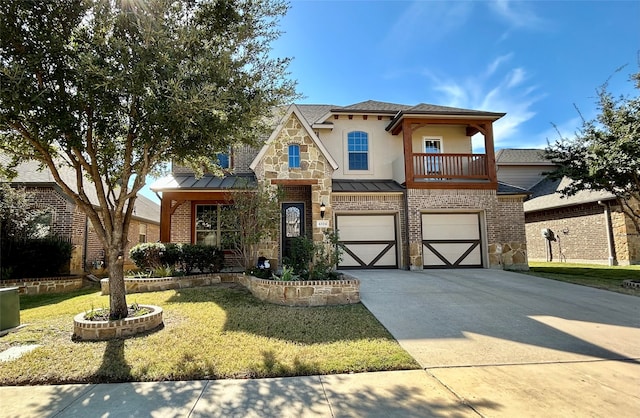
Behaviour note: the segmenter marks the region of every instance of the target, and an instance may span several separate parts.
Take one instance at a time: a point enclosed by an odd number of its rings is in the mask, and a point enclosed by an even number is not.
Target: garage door
[[[425,268],[461,268],[482,267],[482,253],[480,219],[478,213],[469,213],[439,214],[422,214],[423,262]]]
[[[339,232],[339,236],[343,249],[342,262],[337,266],[342,269],[387,268],[397,268],[398,264],[396,228],[396,220],[395,215],[336,215],[336,228]]]

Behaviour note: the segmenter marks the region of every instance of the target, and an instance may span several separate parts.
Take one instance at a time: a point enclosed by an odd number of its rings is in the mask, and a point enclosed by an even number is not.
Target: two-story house
[[[218,214],[229,207],[228,192],[249,180],[282,187],[285,196],[281,208],[279,240],[262,246],[261,254],[277,266],[288,251],[288,239],[305,234],[320,242],[327,227],[337,229],[346,253],[338,268],[466,268],[473,267],[523,269],[528,268],[522,202],[526,194],[523,189],[498,183],[495,166],[493,123],[505,114],[422,104],[413,106],[373,101],[367,101],[344,107],[328,105],[292,105],[284,113],[262,148],[238,147],[219,161],[233,173],[223,177],[206,176],[199,178],[182,167],[174,166],[171,175],[155,182],[150,188],[162,193],[161,214],[161,241],[223,243],[225,233],[231,233]],[[472,153],[471,137],[477,134],[483,135],[485,154]]]

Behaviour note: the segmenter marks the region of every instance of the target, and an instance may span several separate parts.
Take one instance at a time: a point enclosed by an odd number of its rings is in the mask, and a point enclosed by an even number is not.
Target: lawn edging
[[[211,273],[192,276],[155,278],[125,278],[125,285],[126,293],[141,293],[202,286],[208,286],[219,283],[238,283],[245,287],[258,299],[271,303],[288,306],[321,306],[355,304],[360,302],[360,280],[345,274],[343,280],[286,281],[260,279],[243,273]],[[109,278],[101,280],[102,295],[109,295]]]
[[[35,295],[50,293],[63,293],[81,289],[84,284],[84,278],[81,276],[61,276],[53,277],[31,278],[27,278],[16,280],[4,280],[0,281],[0,287],[19,287],[19,294]]]
[[[151,312],[144,315],[128,317],[120,320],[108,321],[94,321],[85,319],[87,312],[77,314],[74,318],[74,332],[73,337],[78,340],[89,341],[103,340],[128,337],[156,329],[163,325],[163,308],[153,305],[140,305],[141,308],[149,308]]]

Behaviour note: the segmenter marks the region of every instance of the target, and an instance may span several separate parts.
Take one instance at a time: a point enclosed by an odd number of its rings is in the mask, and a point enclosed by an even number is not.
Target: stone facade
[[[5,280],[0,282],[0,287],[18,287],[21,294],[32,295],[69,292],[83,288],[84,281],[82,276],[74,277],[64,276],[62,277],[56,277],[31,279],[13,280],[9,281]]]

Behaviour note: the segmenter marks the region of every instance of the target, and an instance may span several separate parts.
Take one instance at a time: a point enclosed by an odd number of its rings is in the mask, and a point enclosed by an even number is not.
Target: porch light
[[[321,218],[324,218],[326,209],[324,202],[321,202],[320,209],[320,214]]]

